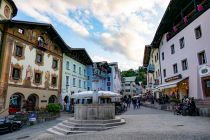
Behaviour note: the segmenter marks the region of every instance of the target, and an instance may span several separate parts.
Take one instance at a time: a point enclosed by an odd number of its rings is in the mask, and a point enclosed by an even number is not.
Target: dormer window
[[[24,29],[20,28],[18,29],[18,33],[23,34],[24,34]]]
[[[39,35],[38,40],[38,47],[44,47],[45,42],[44,41],[43,37],[40,37]]]

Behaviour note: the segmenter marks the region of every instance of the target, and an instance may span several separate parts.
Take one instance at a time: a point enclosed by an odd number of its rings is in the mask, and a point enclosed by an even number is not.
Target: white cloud
[[[128,60],[133,61],[133,65],[140,65],[142,62],[145,43],[149,39],[144,36],[149,36],[153,37],[158,23],[153,21],[153,17],[157,17],[162,18],[158,10],[160,8],[164,9],[168,4],[170,0],[106,0],[60,0],[59,1],[53,0],[14,0],[20,10],[39,21],[48,22],[52,23],[57,22],[61,23],[69,27],[73,31],[81,36],[96,42],[98,44],[105,50],[117,53],[126,56]],[[97,28],[94,23],[91,24],[90,18],[94,18],[99,21],[102,25],[104,29],[102,30],[97,30],[97,32],[89,32]],[[127,66],[122,63],[121,64],[124,68]],[[72,13],[74,13],[73,16],[68,16]]]

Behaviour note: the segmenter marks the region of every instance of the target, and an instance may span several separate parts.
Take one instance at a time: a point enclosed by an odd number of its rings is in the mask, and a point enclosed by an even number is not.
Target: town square
[[[209,22],[210,16],[210,0],[148,0],[62,0],[58,1],[50,0],[0,0],[0,140],[62,140],[67,139],[72,140],[137,140],[141,139],[150,140],[210,140],[210,48],[209,44],[210,32]]]

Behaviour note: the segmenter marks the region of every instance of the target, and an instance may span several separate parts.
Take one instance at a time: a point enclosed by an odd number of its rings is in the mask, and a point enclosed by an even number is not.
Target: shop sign
[[[47,100],[41,100],[41,102],[47,102]]]
[[[208,66],[204,66],[200,68],[199,72],[200,76],[204,76],[210,74],[210,67]]]
[[[175,76],[165,79],[165,82],[169,82],[177,80],[182,78],[182,75],[180,74],[176,76]]]
[[[29,118],[29,122],[33,122],[37,120],[37,113],[33,112],[32,111],[29,115],[28,120]]]

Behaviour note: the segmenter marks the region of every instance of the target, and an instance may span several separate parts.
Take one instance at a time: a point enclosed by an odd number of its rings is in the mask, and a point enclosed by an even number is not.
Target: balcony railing
[[[166,36],[166,40],[168,41],[173,38],[173,37],[187,26],[203,13],[210,8],[210,2],[207,0],[203,0],[202,2],[195,7],[189,12],[185,15],[183,15],[183,11],[180,11],[180,15],[177,16],[177,17],[181,15],[182,19],[177,22],[174,25],[171,29],[171,31],[167,32]],[[190,3],[185,7],[182,9],[184,10],[190,7],[191,5],[192,7],[192,2]]]

